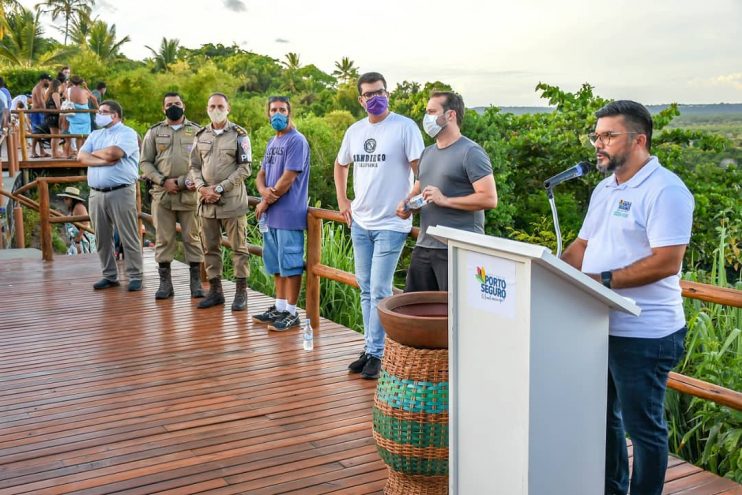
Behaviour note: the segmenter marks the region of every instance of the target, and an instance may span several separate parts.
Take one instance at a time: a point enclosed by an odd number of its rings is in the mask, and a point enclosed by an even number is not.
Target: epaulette
[[[245,129],[236,124],[233,124],[234,128],[238,135],[243,136],[247,135],[247,133]]]
[[[196,133],[195,135],[198,136],[202,133],[208,128],[206,127],[201,127]]]
[[[195,127],[199,129],[203,129],[203,127],[199,124],[195,122],[188,120],[186,120],[186,125],[189,125]]]
[[[158,122],[152,125],[149,129],[150,130],[155,128],[163,124],[163,122],[161,121],[159,122]]]

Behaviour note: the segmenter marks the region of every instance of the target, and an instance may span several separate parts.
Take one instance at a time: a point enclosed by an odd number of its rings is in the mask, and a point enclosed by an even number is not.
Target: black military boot
[[[189,264],[190,278],[190,292],[192,298],[203,298],[205,295],[202,286],[200,276],[200,262],[193,262]]]
[[[247,306],[247,289],[246,278],[236,278],[236,286],[235,297],[231,307],[232,311],[242,311],[246,310]]]
[[[209,279],[210,289],[205,299],[200,302],[197,307],[202,309],[211,307],[217,305],[223,305],[225,301],[222,289],[221,281],[219,277]]]
[[[167,299],[173,297],[174,293],[171,277],[171,268],[170,263],[159,263],[158,271],[160,280],[160,284],[154,298],[158,300]]]

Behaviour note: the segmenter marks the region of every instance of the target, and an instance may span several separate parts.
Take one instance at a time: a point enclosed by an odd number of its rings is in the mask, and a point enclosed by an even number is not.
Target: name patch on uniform
[[[624,218],[628,217],[632,204],[631,202],[623,200],[619,200],[617,208],[612,215]]]

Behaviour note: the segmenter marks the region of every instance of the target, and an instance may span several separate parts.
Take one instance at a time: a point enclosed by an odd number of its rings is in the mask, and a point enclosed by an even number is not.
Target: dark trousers
[[[662,338],[656,339],[618,337],[609,337],[609,359],[606,448],[605,493],[611,495],[626,495],[629,489],[628,453],[626,443],[626,432],[630,436],[633,446],[633,472],[630,484],[630,493],[638,495],[658,495],[662,493],[668,457],[668,437],[664,406],[665,391],[668,374],[680,360],[684,351],[684,338],[687,330],[684,326],[681,330]]]
[[[416,246],[413,250],[407,275],[406,280],[405,292],[432,291],[448,291],[448,248],[435,249]]]

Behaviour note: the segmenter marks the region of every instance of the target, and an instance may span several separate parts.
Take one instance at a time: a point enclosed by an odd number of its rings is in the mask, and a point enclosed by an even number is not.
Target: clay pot
[[[386,298],[379,302],[377,306],[379,317],[388,337],[403,345],[423,349],[448,349],[448,292],[430,292],[413,292],[394,295]]]

